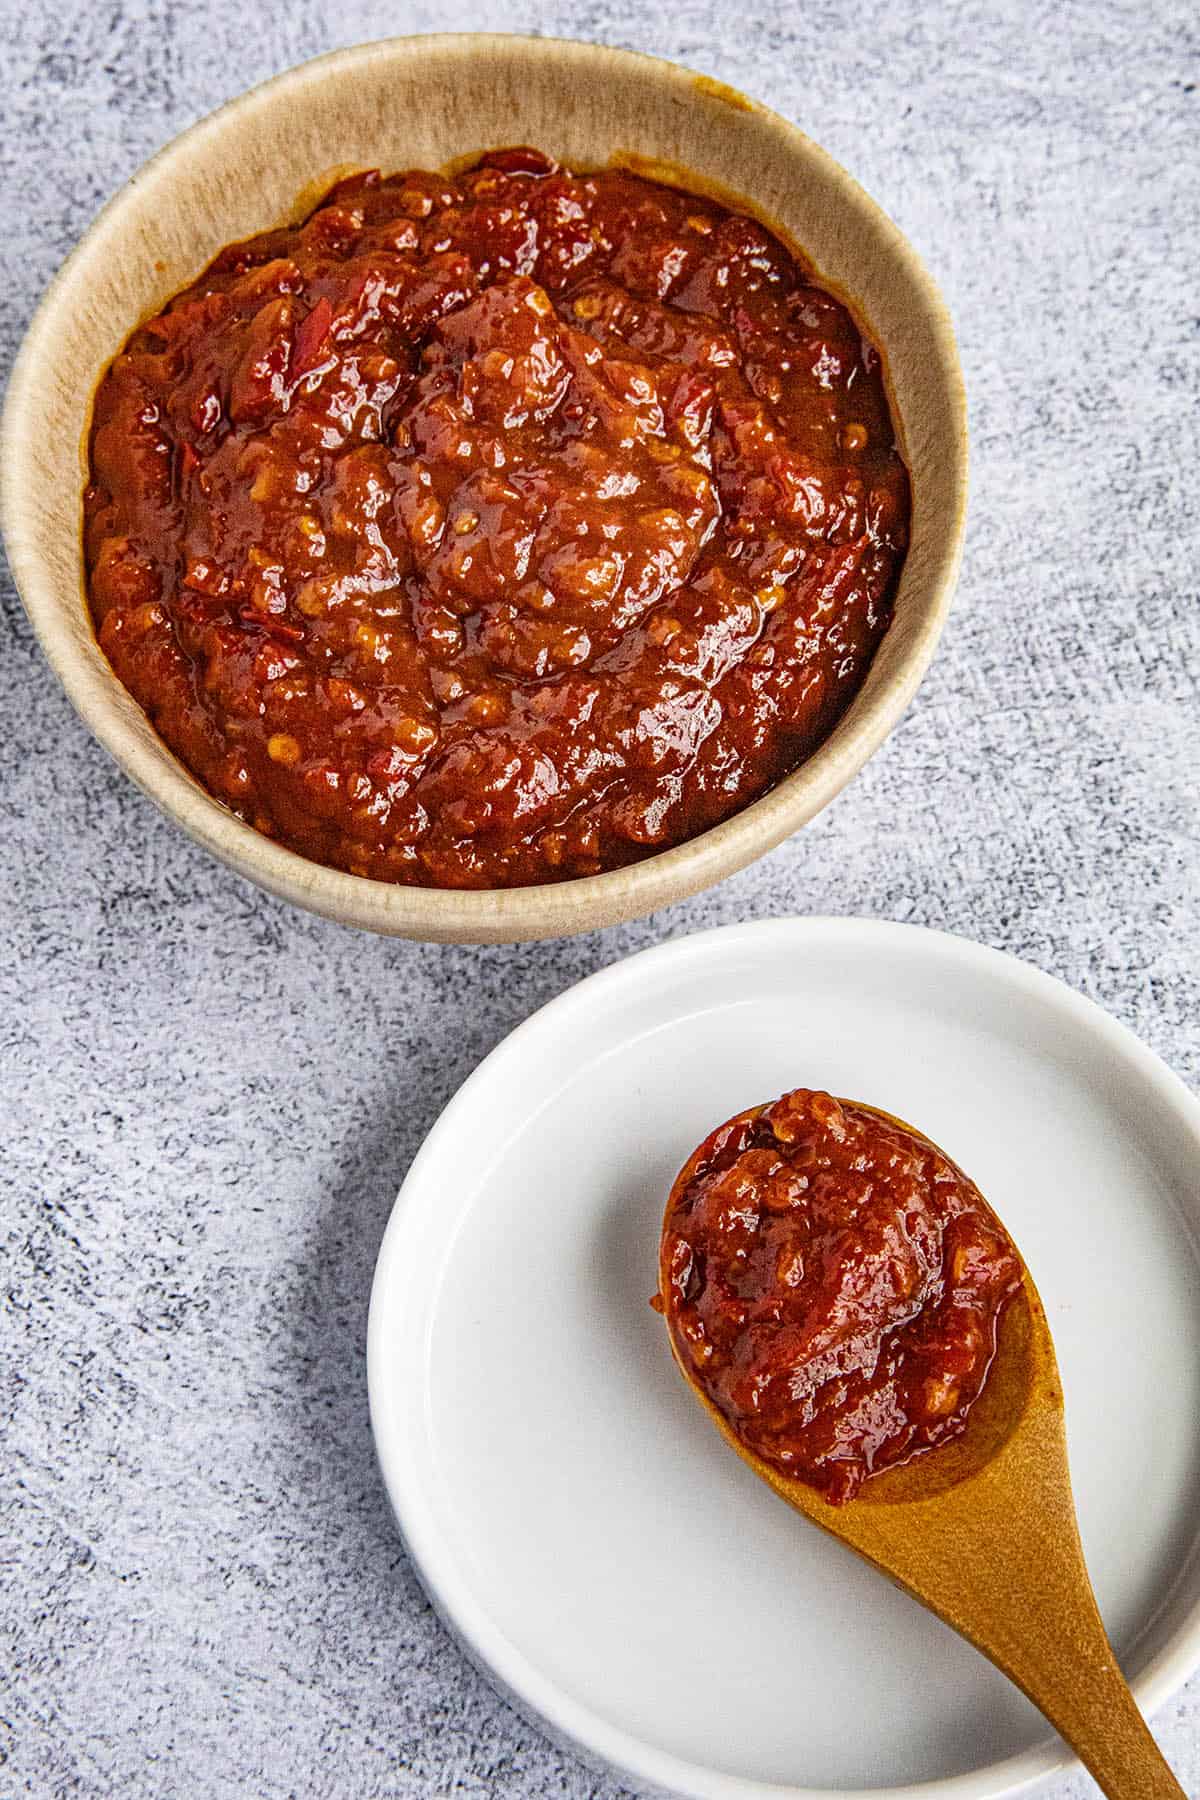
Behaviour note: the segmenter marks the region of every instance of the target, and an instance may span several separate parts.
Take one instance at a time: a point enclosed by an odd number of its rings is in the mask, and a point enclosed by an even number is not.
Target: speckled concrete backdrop
[[[516,1719],[461,1659],[427,1607],[397,1545],[371,1458],[362,1348],[369,1277],[388,1208],[420,1138],[460,1080],[515,1022],[580,976],[642,945],[721,921],[818,910],[924,921],[1015,951],[1093,995],[1196,1083],[1199,685],[1200,34],[1192,5],[1151,0],[927,4],[922,0],[818,0],[726,8],[711,0],[578,0],[558,6],[294,0],[276,5],[1,0],[0,355],[6,368],[43,285],[102,200],[163,140],[246,85],[336,43],[445,26],[536,29],[659,51],[744,87],[797,119],[865,182],[914,240],[943,284],[959,327],[973,414],[975,481],[965,578],[943,651],[906,723],[842,799],[801,837],[715,892],[634,927],[531,950],[440,950],[358,937],[269,901],[206,859],[141,800],[79,725],[40,658],[7,578],[0,582],[0,809],[3,1320],[4,1572],[0,1588],[0,1793],[57,1796],[607,1795],[608,1791]],[[1200,1792],[1200,1683],[1158,1722],[1190,1794]],[[1055,1786],[1057,1800],[1091,1791],[1080,1779]]]

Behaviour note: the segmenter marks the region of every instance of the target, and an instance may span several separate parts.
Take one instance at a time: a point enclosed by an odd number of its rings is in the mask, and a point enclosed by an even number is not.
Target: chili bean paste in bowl
[[[688,1161],[673,1187],[663,1228],[657,1307],[664,1312],[680,1363],[744,1446],[780,1472],[819,1489],[835,1505],[853,1498],[870,1475],[960,1435],[988,1377],[1004,1310],[1022,1284],[1023,1264],[1007,1233],[975,1184],[926,1138],[871,1108],[802,1088],[734,1118],[711,1134]]]
[[[390,882],[495,889],[593,875],[684,842],[747,805],[796,767],[829,733],[857,691],[887,625],[908,536],[909,480],[895,442],[879,357],[849,313],[760,222],[714,201],[618,169],[575,175],[533,149],[494,152],[461,175],[364,173],[338,184],[305,222],[226,248],[196,282],[134,333],[103,379],[95,401],[84,519],[89,599],[101,648],[164,740],[209,791],[261,832],[323,864]]]

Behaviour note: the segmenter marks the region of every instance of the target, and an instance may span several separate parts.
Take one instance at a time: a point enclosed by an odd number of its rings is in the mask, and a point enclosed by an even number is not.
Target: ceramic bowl
[[[84,721],[137,784],[199,843],[269,892],[344,923],[397,935],[446,941],[513,941],[567,934],[637,917],[718,881],[781,842],[839,793],[899,720],[930,660],[953,593],[964,525],[967,453],[965,403],[952,329],[938,292],[905,238],[847,173],[794,125],[718,83],[660,60],[574,42],[477,34],[398,39],[335,52],[279,76],[205,118],[156,155],[104,209],[48,289],[12,372],[0,446],[0,515],[14,576],[45,652]],[[691,841],[620,870],[554,885],[473,892],[392,885],[322,867],[257,833],[204,791],[162,742],[98,649],[85,600],[80,521],[91,398],[106,366],[136,325],[197,276],[223,245],[301,215],[328,179],[357,167],[445,166],[471,152],[516,142],[533,143],[574,166],[597,166],[629,154],[695,176],[697,185],[736,200],[799,246],[824,282],[847,299],[886,360],[895,419],[913,483],[912,537],[891,625],[860,692],[833,733],[801,767],[755,804]]]

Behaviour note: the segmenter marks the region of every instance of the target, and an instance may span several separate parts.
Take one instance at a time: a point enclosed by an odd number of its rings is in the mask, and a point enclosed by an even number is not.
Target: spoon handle
[[[1020,1687],[1072,1747],[1109,1800],[1187,1800],[1144,1721],[1109,1643],[1087,1572],[1069,1491],[1036,1490],[1032,1505],[1008,1490],[1008,1520],[986,1505],[956,1519],[945,1536],[931,1529],[924,1549],[928,1560],[912,1590],[980,1649]]]
[[[1097,1612],[1094,1630],[1083,1630],[1084,1622],[1076,1611],[1069,1631],[1052,1632],[1044,1641],[1013,1657],[1007,1671],[1058,1730],[1110,1800],[1188,1800],[1183,1789],[1174,1776],[1146,1724],[1115,1659]]]
[[[912,1505],[855,1503],[836,1521],[839,1535],[902,1584],[985,1654],[1028,1696],[1077,1754],[1109,1800],[1187,1800],[1146,1725],[1113,1653],[1094,1597],[1072,1504],[1059,1411],[1051,1420],[1054,1429],[1026,1439],[1018,1454],[999,1453],[977,1480]]]
[[[1187,1800],[1184,1790],[1175,1777],[1145,1723],[1123,1679],[1118,1676],[1102,1693],[1099,1682],[1088,1699],[1105,1707],[1104,1716],[1098,1719],[1091,1709],[1078,1709],[1069,1724],[1059,1723],[1060,1730],[1110,1800]]]

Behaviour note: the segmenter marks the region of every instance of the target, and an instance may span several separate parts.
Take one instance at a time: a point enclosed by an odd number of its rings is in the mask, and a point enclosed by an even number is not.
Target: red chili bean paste
[[[84,525],[91,606],[102,649],[170,747],[210,791],[260,831],[322,863],[384,880],[454,887],[500,887],[595,874],[687,840],[743,807],[798,765],[827,735],[859,687],[886,626],[907,539],[910,494],[888,412],[879,357],[849,313],[760,222],[712,201],[616,170],[582,176],[527,148],[491,154],[462,175],[366,173],[338,184],[305,222],[234,245],[126,343],[96,394]]]
[[[1022,1281],[1022,1264],[1007,1234],[973,1183],[929,1142],[875,1112],[802,1088],[718,1128],[699,1149],[676,1184],[663,1236],[663,1306],[676,1348],[701,1388],[748,1448],[782,1473],[812,1484],[834,1504],[852,1499],[869,1475],[960,1434],[994,1357],[1000,1316]]]

